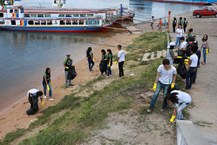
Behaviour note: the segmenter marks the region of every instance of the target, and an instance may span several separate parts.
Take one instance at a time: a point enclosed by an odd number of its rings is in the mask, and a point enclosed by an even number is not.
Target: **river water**
[[[33,84],[41,84],[43,72],[48,65],[52,70],[52,78],[64,73],[62,65],[66,54],[70,53],[75,63],[84,58],[85,54],[86,48],[95,44],[103,42],[103,40],[109,37],[113,33],[101,33],[79,34],[33,33],[18,32],[0,31],[0,111],[20,99],[21,96],[25,97],[25,94],[19,95],[34,87]],[[138,23],[149,20],[152,15],[156,18],[165,17],[167,16],[169,10],[171,10],[173,15],[184,13],[198,8],[197,6],[187,5],[148,2],[143,0],[90,0],[92,1],[85,0],[73,1],[69,0],[66,1],[67,7],[78,8],[118,8],[120,4],[133,10],[135,13],[134,23]],[[44,0],[32,0],[31,3],[27,0],[23,0],[23,6],[37,6],[50,7],[52,3],[51,1],[42,2]]]

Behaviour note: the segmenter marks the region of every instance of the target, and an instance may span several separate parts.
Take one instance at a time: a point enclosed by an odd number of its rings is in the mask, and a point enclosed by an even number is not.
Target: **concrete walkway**
[[[207,64],[205,65],[201,65],[201,66],[198,70],[198,74],[196,82],[196,84],[194,84],[192,88],[189,92],[191,94],[193,101],[193,108],[190,109],[190,120],[197,126],[199,130],[208,140],[211,145],[217,145],[217,20],[215,17],[205,18],[196,18],[192,17],[189,13],[189,15],[185,16],[188,20],[190,24],[190,28],[191,26],[194,30],[194,33],[197,37],[197,41],[199,42],[199,46],[201,46],[201,41],[202,37],[204,34],[208,34],[209,38],[209,44],[212,52],[207,55]],[[174,37],[176,36],[172,34],[170,34]],[[202,62],[202,57],[201,60]]]

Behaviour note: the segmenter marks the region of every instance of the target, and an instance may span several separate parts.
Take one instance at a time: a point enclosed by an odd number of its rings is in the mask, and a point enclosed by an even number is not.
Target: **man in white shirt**
[[[124,76],[124,72],[123,67],[126,56],[125,51],[123,50],[121,45],[118,45],[117,47],[119,52],[118,53],[118,63],[119,73],[119,77],[120,77]]]
[[[37,89],[31,89],[27,92],[27,96],[30,104],[31,104],[30,109],[26,111],[27,115],[32,115],[37,113],[39,107],[38,106],[38,100],[39,96],[42,102],[42,98],[43,92]]]
[[[196,54],[198,48],[195,46],[193,46],[189,49],[191,49],[192,54],[189,59],[189,62],[190,66],[187,72],[186,77],[186,89],[191,89],[192,83],[196,80],[197,70],[198,56]]]
[[[147,112],[150,113],[154,108],[156,101],[161,90],[162,89],[163,89],[164,99],[161,111],[163,111],[167,106],[167,100],[165,98],[169,87],[170,85],[173,89],[175,84],[177,72],[175,67],[171,65],[168,59],[164,59],[162,63],[158,68],[157,70],[157,74],[155,82],[153,88],[154,91],[155,89],[155,92],[150,103],[150,106],[148,110],[147,108]]]

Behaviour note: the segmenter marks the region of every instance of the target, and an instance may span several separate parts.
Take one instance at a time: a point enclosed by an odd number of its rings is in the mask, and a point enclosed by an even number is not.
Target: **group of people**
[[[185,17],[183,23],[181,23],[182,18],[180,17],[178,27],[175,32],[177,33],[176,42],[171,42],[168,49],[167,54],[168,59],[164,59],[161,65],[158,67],[156,79],[153,87],[154,93],[150,102],[150,106],[147,110],[148,113],[152,112],[154,108],[156,101],[161,90],[163,89],[163,96],[164,98],[162,107],[160,111],[164,111],[167,107],[167,100],[173,103],[175,107],[173,114],[169,122],[174,122],[175,119],[181,120],[184,119],[182,112],[183,109],[191,103],[191,96],[187,93],[180,90],[175,84],[177,73],[183,78],[186,79],[185,89],[190,89],[195,82],[197,77],[197,70],[200,66],[201,52],[203,56],[203,61],[201,62],[204,66],[206,63],[206,55],[209,51],[208,40],[208,35],[205,34],[202,39],[202,44],[200,48],[198,45],[198,41],[196,40],[196,36],[192,35],[193,31],[192,27],[187,32],[186,38],[184,35],[185,31],[182,28],[182,26],[187,27],[184,21],[186,21]],[[173,49],[178,47],[178,56],[175,56]],[[177,70],[173,65],[174,62],[178,64]],[[180,74],[180,68],[183,73],[185,74],[183,75]]]
[[[42,103],[43,104],[44,104],[43,99],[46,99],[47,90],[49,92],[49,96],[51,101],[55,99],[52,98],[52,94],[51,77],[51,71],[49,67],[47,67],[43,76],[42,86],[43,86],[44,93],[43,92],[39,90],[34,88],[29,90],[27,93],[28,100],[30,104],[30,109],[29,109],[25,112],[29,115],[35,115],[33,114],[37,113],[38,109],[39,109],[38,105],[38,101],[39,97]],[[44,98],[43,95],[43,93],[44,94]]]
[[[180,90],[175,83],[176,83],[177,72],[175,67],[172,65],[171,65],[169,60],[168,59],[164,59],[162,62],[162,63],[157,69],[157,75],[153,86],[153,90],[155,91],[151,99],[150,105],[148,109],[147,110],[148,113],[151,113],[153,110],[158,97],[161,90],[163,90],[163,103],[161,108],[160,111],[164,111],[168,106],[168,101],[172,103],[174,105],[174,109],[173,114],[170,120],[171,123],[173,123],[175,119],[181,120],[185,119],[184,118],[182,111],[185,108],[191,103],[191,96],[187,93]]]
[[[111,49],[107,49],[107,51],[104,49],[102,49],[101,52],[101,59],[99,64],[99,68],[102,76],[104,73],[107,77],[112,75],[112,69],[113,61],[114,57]],[[126,57],[126,54],[124,50],[123,50],[121,45],[119,45],[117,46],[118,52],[117,61],[116,59],[115,63],[118,62],[119,73],[119,77],[123,77],[124,75],[124,70],[123,68]],[[89,47],[86,52],[87,61],[88,61],[89,70],[92,71],[93,67],[95,63],[95,61],[93,55],[92,49],[93,48]]]
[[[55,100],[52,98],[52,94],[51,75],[51,68],[47,67],[43,76],[42,87],[43,85],[43,92],[40,90],[34,88],[29,90],[27,93],[28,99],[30,104],[30,108],[25,112],[29,115],[32,115],[36,113],[37,113],[38,109],[39,109],[38,104],[39,97],[43,105],[44,104],[44,100],[42,99],[46,99],[47,91],[49,92],[49,100]],[[113,54],[111,49],[107,49],[107,53],[103,48],[101,51],[102,57],[99,65],[100,67],[100,71],[102,75],[105,73],[107,77],[112,75],[112,70],[111,68],[113,64]],[[77,75],[73,61],[70,57],[70,54],[67,54],[65,59],[63,63],[65,74],[65,87],[73,86],[72,81]],[[118,51],[118,55],[117,59],[119,70],[119,77],[123,77],[124,75],[124,70],[123,68],[126,55],[125,51],[123,50],[121,44],[117,46]],[[92,70],[95,64],[95,61],[93,55],[92,48],[90,47],[89,46],[86,52],[86,56],[87,58],[89,71],[93,71]]]

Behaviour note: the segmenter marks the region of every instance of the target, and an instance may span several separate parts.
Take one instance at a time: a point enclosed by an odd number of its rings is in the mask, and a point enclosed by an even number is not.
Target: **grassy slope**
[[[45,110],[38,120],[31,124],[28,129],[20,129],[15,132],[8,133],[5,138],[0,144],[10,144],[17,139],[30,134],[42,126],[44,126],[43,128],[34,134],[29,136],[30,137],[26,139],[25,137],[22,139],[20,144],[25,145],[35,145],[48,144],[50,145],[63,144],[61,145],[68,144],[72,145],[81,142],[88,137],[93,129],[100,128],[103,123],[103,120],[107,117],[109,112],[114,112],[122,110],[131,108],[134,104],[134,96],[135,92],[142,92],[145,85],[146,89],[150,89],[153,84],[155,78],[157,66],[161,63],[162,59],[156,60],[151,62],[145,67],[140,62],[136,61],[139,57],[140,59],[146,50],[151,51],[161,50],[166,48],[166,33],[147,33],[142,35],[134,41],[135,42],[127,47],[128,53],[127,60],[125,70],[129,70],[137,74],[133,77],[125,77],[121,79],[117,78],[109,84],[100,90],[96,90],[87,97],[80,97],[80,93],[84,90],[93,89],[92,86],[96,83],[102,81],[106,81],[106,79],[98,78],[94,80],[89,82],[85,85],[80,87],[75,93],[65,97],[60,103]]]

